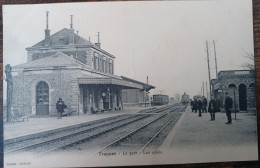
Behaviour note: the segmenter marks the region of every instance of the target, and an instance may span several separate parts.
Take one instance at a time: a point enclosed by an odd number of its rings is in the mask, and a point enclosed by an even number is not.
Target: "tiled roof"
[[[83,66],[83,64],[79,62],[65,54],[60,52],[59,52],[55,54],[51,56],[50,56],[40,59],[35,60],[30,62],[18,65],[13,67],[13,69],[21,69],[36,68],[40,68],[57,67],[65,67],[74,66],[72,67],[79,66]]]
[[[50,36],[51,46],[65,45],[69,45],[69,31],[70,33],[69,29],[65,28],[61,30],[54,34]],[[89,45],[95,45],[93,44],[87,40],[74,33],[74,44]],[[32,46],[34,49],[34,47],[38,47],[45,46],[45,40],[43,40],[38,43]]]

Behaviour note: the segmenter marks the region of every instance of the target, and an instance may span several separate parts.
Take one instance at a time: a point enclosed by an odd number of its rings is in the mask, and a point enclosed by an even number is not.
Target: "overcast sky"
[[[229,0],[221,1],[186,1],[132,2],[103,2],[48,4],[34,5],[14,5],[4,6],[3,10],[4,40],[4,65],[9,64],[12,66],[27,62],[27,54],[25,48],[31,46],[44,39],[44,32],[46,25],[46,15],[45,11],[49,11],[49,28],[52,34],[64,28],[69,28],[70,20],[70,15],[74,15],[73,25],[75,30],[80,32],[78,34],[87,39],[91,36],[91,42],[97,42],[97,32],[101,33],[101,48],[116,56],[115,63],[115,74],[129,77],[146,83],[146,76],[149,76],[149,84],[153,85],[157,88],[153,93],[161,93],[173,96],[177,93],[182,94],[185,92],[192,96],[196,94],[200,93],[203,81],[208,81],[208,72],[206,54],[206,45],[205,41],[209,40],[209,48],[211,72],[211,76],[215,79],[214,52],[212,41],[216,40],[216,50],[218,65],[218,71],[225,70],[233,70],[242,69],[241,64],[249,61],[244,58],[245,53],[253,53],[253,34],[252,11],[252,4],[251,0]]]

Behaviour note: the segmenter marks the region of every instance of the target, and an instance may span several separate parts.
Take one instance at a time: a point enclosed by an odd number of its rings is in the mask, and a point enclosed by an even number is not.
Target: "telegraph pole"
[[[209,97],[208,92],[207,82],[207,80],[206,83],[206,89],[207,99],[209,99],[209,98],[208,95]]]
[[[217,69],[217,62],[216,53],[215,44],[215,40],[213,40],[214,49],[215,61],[216,75],[216,79],[217,77],[218,72]]]
[[[208,70],[209,84],[210,88],[209,93],[211,96],[211,83],[210,70],[209,57],[208,47],[208,43],[206,40],[206,50],[207,56]]]
[[[204,93],[204,80],[203,83],[203,96],[205,96]]]

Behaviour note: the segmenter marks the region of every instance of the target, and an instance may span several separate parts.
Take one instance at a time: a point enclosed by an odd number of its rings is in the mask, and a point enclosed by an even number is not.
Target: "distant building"
[[[142,85],[142,89],[123,89],[122,92],[122,101],[125,107],[126,106],[139,106],[150,105],[149,92],[150,90],[155,88],[154,86],[141,82],[122,76],[121,76],[123,80],[134,83],[141,85]]]
[[[94,44],[74,32],[72,17],[71,20],[70,29],[65,28],[50,36],[50,31],[48,28],[48,12],[46,16],[46,21],[45,39],[34,45],[26,49],[28,52],[28,58],[27,63],[18,65],[13,67],[13,100],[12,109],[24,113],[36,115],[56,115],[56,103],[59,98],[62,98],[67,106],[67,111],[75,111],[80,114],[88,113],[92,113],[94,109],[101,110],[118,110],[123,108],[122,93],[122,89],[144,89],[144,85],[138,81],[132,82],[114,74],[114,62],[115,56],[101,49],[101,44],[98,37],[98,42]]]
[[[213,88],[212,88],[215,99],[217,99],[221,108],[223,108],[224,101],[225,97],[225,93],[229,93],[227,94],[232,98],[234,102],[234,107],[233,105],[234,109],[236,103],[236,109],[242,111],[247,111],[248,109],[255,108],[255,75],[253,70],[232,70],[230,71],[220,71],[218,74],[217,79],[213,79],[211,82]]]

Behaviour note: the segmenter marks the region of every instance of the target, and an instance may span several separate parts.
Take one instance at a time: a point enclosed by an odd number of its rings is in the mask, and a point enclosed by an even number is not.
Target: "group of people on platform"
[[[192,112],[198,113],[197,112],[197,111],[199,112],[199,116],[200,118],[202,114],[200,113],[207,113],[207,100],[204,96],[203,99],[204,100],[197,99],[191,100],[191,104]]]
[[[200,99],[194,98],[195,99],[190,101],[191,105],[192,112],[197,113],[197,112],[199,113],[198,117],[200,117],[203,115],[200,113],[207,113],[207,110],[210,114],[210,121],[214,121],[215,119],[215,113],[217,110],[217,103],[213,96],[212,94],[210,99],[209,104],[204,96],[201,98]],[[232,98],[228,96],[228,92],[224,95],[226,95],[224,105],[225,110],[227,118],[227,123],[225,124],[231,124],[232,122],[231,114],[231,110],[233,103],[233,102]],[[207,108],[208,105],[208,110]]]

